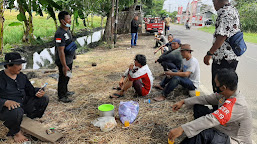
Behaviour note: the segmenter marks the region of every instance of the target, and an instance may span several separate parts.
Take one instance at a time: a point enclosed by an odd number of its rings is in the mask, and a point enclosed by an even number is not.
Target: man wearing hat
[[[166,69],[174,70],[172,69],[180,70],[180,69],[182,62],[182,57],[180,51],[181,41],[178,39],[173,39],[170,45],[171,45],[171,50],[168,51],[162,54],[159,58],[155,61],[158,62],[163,66],[165,72],[166,71],[168,70]]]
[[[163,82],[161,87],[163,88],[162,93],[160,96],[154,98],[154,100],[158,101],[162,101],[165,100],[169,93],[175,89],[179,84],[185,88],[189,89],[190,90],[195,90],[198,86],[199,88],[200,74],[200,70],[198,60],[192,56],[191,52],[193,51],[190,46],[189,44],[183,44],[180,49],[182,57],[184,58],[182,61],[182,67],[180,71],[178,72],[174,72],[170,70],[169,70],[165,72],[166,76],[165,80]]]
[[[4,121],[4,125],[9,129],[7,136],[13,136],[15,142],[23,143],[28,139],[21,133],[20,128],[21,123],[23,118],[23,114],[26,114],[30,118],[41,118],[49,102],[49,98],[45,94],[44,90],[35,88],[33,86],[28,79],[26,75],[21,72],[22,67],[22,63],[26,63],[26,61],[21,59],[21,57],[19,53],[12,52],[5,55],[5,61],[0,64],[0,65],[4,65],[5,69],[0,72],[0,120]]]

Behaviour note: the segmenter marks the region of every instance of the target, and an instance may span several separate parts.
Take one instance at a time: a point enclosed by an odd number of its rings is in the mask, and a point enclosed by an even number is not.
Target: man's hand
[[[7,100],[4,104],[4,107],[5,105],[8,109],[9,110],[15,109],[21,106],[20,105],[20,104],[16,102],[11,100]]]
[[[171,141],[175,141],[176,138],[182,135],[184,131],[181,126],[180,127],[170,130],[169,135],[168,133],[168,137]]]
[[[165,74],[171,76],[175,75],[173,74],[175,73],[170,70],[167,71],[165,71]]]
[[[70,68],[66,65],[67,66],[63,66],[63,73],[66,77],[67,71],[70,71]]]
[[[119,86],[122,87],[124,83],[124,78],[122,77],[119,83]]]
[[[212,56],[206,55],[204,58],[204,62],[206,65],[210,65],[210,63],[209,62]]]
[[[39,90],[36,94],[37,97],[40,98],[44,96],[45,95],[45,91],[43,90]]]
[[[183,105],[184,104],[184,100],[182,100],[176,103],[172,106],[172,109],[174,112],[179,110]]]
[[[133,70],[134,66],[134,64],[132,62],[129,67],[129,70]]]
[[[156,63],[159,61],[155,60],[155,64]]]
[[[139,24],[139,27],[141,27],[141,24]]]

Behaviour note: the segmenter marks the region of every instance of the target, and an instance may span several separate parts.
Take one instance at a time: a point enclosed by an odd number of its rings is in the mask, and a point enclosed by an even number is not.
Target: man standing
[[[58,16],[59,22],[60,22],[60,26],[57,30],[55,34],[56,45],[55,46],[55,62],[59,69],[59,73],[58,90],[58,95],[59,101],[66,103],[73,101],[67,97],[75,93],[71,92],[68,92],[68,88],[67,87],[70,77],[67,76],[67,73],[70,73],[72,69],[73,58],[75,57],[75,51],[70,52],[66,52],[65,49],[68,45],[72,43],[72,37],[71,33],[69,29],[71,25],[71,17],[68,12],[64,11],[61,11]]]
[[[198,86],[199,88],[200,78],[200,70],[198,60],[192,56],[191,52],[193,51],[190,46],[189,44],[183,44],[180,49],[182,57],[184,58],[182,62],[183,65],[182,66],[181,70],[178,72],[174,72],[170,70],[166,71],[165,74],[167,75],[165,79],[162,82],[160,86],[160,89],[164,89],[162,90],[162,94],[159,96],[154,98],[154,100],[158,101],[162,101],[165,100],[169,93],[175,89],[179,84],[185,88],[189,89],[190,90],[195,90]]]
[[[214,42],[210,50],[209,50],[204,58],[204,62],[207,66],[208,65],[211,58],[213,58],[212,69],[212,83],[213,91],[216,92],[214,79],[216,74],[219,69],[226,68],[236,70],[238,62],[239,59],[233,51],[229,43],[225,41],[228,38],[240,31],[239,26],[240,22],[239,21],[239,16],[238,12],[234,7],[229,4],[229,0],[213,0],[213,3],[218,15],[215,26],[214,41]]]
[[[132,36],[131,41],[131,47],[129,48],[133,48],[132,47],[137,45],[138,33],[138,28],[141,27],[141,26],[138,21],[138,16],[135,16],[133,20],[131,22],[131,38]]]
[[[2,64],[1,62],[0,65],[4,65],[5,69],[0,72],[0,121],[4,121],[4,125],[9,129],[7,136],[13,136],[15,143],[22,143],[29,140],[21,133],[20,126],[23,118],[23,114],[26,114],[30,118],[41,118],[48,104],[49,98],[45,94],[43,89],[35,89],[28,79],[26,75],[21,72],[22,67],[22,63],[25,63],[26,61],[21,59],[20,54],[12,52],[5,55],[5,60]]]
[[[170,130],[168,137],[174,141],[178,137],[184,132],[186,134],[187,138],[182,141],[181,144],[252,144],[251,138],[253,125],[252,124],[252,119],[251,112],[245,99],[238,89],[238,77],[234,70],[222,69],[217,72],[215,79],[217,92],[210,95],[203,96],[199,96],[185,99],[173,105],[173,111],[179,110],[184,104],[188,107],[193,107],[195,120],[187,123],[177,128]],[[208,107],[203,105],[218,105],[219,109],[214,111],[209,109]]]
[[[165,20],[164,18],[165,26],[165,36],[167,33],[168,30],[169,32],[170,26],[171,18],[170,18],[168,14],[167,13]]]

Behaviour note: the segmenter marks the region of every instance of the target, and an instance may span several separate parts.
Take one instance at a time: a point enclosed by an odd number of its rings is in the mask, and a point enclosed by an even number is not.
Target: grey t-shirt
[[[59,27],[56,32],[55,35],[55,62],[57,65],[61,65],[61,64],[58,51],[58,47],[62,46],[66,46],[65,47],[69,45],[72,41],[72,36],[70,31],[68,29],[67,31],[60,27]],[[75,56],[75,51],[70,53],[65,53],[65,54],[66,63],[67,65],[72,63],[73,62],[74,54]]]
[[[189,78],[193,83],[196,88],[198,88],[200,83],[200,69],[199,64],[197,59],[193,57],[192,57],[188,60],[185,59],[185,57],[182,61],[182,66],[183,72],[187,72],[187,71],[191,72],[191,75],[190,73]]]
[[[163,42],[163,44],[167,44],[168,42],[167,38],[163,35],[160,35],[159,38],[161,39],[159,40]]]

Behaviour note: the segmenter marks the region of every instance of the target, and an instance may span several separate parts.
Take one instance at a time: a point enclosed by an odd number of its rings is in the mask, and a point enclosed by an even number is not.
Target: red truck
[[[155,18],[144,18],[145,22],[145,26],[146,32],[150,32],[151,33],[160,31],[164,31],[165,25],[164,21],[162,20],[160,20],[162,19],[157,17]]]

